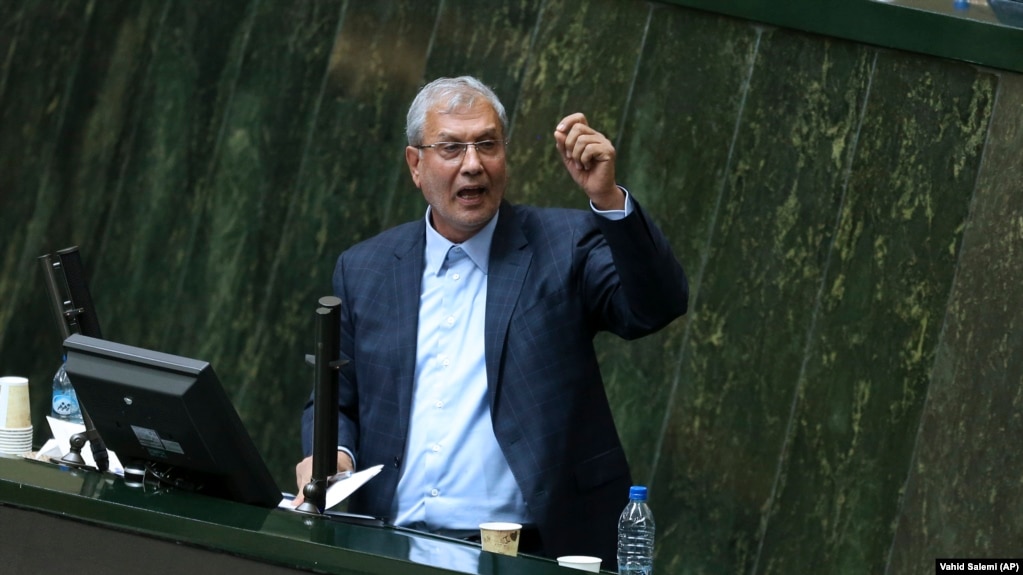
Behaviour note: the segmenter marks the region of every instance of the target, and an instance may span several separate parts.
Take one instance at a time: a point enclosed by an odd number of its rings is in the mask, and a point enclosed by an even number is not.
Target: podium
[[[566,572],[553,560],[525,555],[510,557],[484,552],[476,544],[391,526],[365,525],[326,515],[315,516],[282,509],[266,509],[179,490],[127,485],[121,478],[91,470],[75,470],[53,464],[18,458],[0,458],[0,560],[5,574],[55,572],[65,570],[79,574],[139,573],[144,575],[245,573],[249,575],[307,573],[391,575],[395,574],[562,575]]]

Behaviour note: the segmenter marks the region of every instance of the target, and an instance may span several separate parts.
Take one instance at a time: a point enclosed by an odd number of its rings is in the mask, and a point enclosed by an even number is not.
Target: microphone
[[[57,262],[50,253],[38,258],[43,269],[45,284],[50,295],[51,307],[54,312],[62,339],[66,339],[74,333],[102,339],[101,330],[87,283],[78,247],[74,246],[57,251]],[[85,467],[86,463],[80,454],[86,442],[90,444],[96,465],[100,472],[105,472],[109,465],[109,457],[106,447],[84,405],[79,405],[86,430],[82,433],[74,434],[70,439],[71,450],[60,462],[76,467]]]
[[[319,298],[319,307],[315,310],[317,338],[315,352],[315,379],[314,383],[312,477],[303,489],[304,500],[296,510],[308,513],[322,514],[326,506],[326,493],[330,478],[337,470],[339,370],[348,360],[340,361],[340,317],[341,299],[331,296]]]

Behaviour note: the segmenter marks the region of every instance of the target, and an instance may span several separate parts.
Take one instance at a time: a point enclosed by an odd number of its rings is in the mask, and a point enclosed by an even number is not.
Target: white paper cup
[[[12,430],[21,430],[31,426],[29,391],[27,378],[15,376],[0,377],[0,428]]]
[[[582,556],[562,556],[557,558],[559,565],[575,569],[592,572],[599,572],[601,563],[600,557]]]
[[[30,426],[27,434],[20,430],[17,436],[8,436],[2,433],[3,430],[0,430],[0,454],[9,455],[21,455],[32,451],[32,435]]]
[[[9,452],[22,453],[31,449],[31,441],[25,441],[18,443],[0,444],[0,450]]]
[[[481,540],[482,550],[490,552],[513,556],[517,555],[521,530],[522,528],[521,524],[504,522],[490,522],[480,524]]]
[[[13,455],[22,455],[31,452],[32,449],[31,442],[29,442],[24,445],[15,447],[0,447],[0,454]]]
[[[26,428],[16,429],[6,429],[0,428],[0,440],[31,438],[33,433],[33,428],[30,426]]]

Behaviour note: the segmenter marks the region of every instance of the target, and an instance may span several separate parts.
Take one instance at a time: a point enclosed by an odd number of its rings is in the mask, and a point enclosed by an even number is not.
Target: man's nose
[[[479,153],[474,144],[469,144],[466,147],[462,157],[461,170],[464,172],[474,173],[479,171],[482,167],[482,163],[480,158]]]

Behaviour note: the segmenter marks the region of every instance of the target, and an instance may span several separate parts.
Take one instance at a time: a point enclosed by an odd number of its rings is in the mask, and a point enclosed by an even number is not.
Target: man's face
[[[442,107],[436,107],[427,112],[422,143],[427,146],[439,142],[475,142],[495,140],[501,143],[494,152],[482,154],[473,146],[469,146],[453,159],[447,159],[435,148],[417,149],[411,146],[406,149],[406,158],[414,182],[432,209],[432,223],[437,232],[454,243],[461,243],[476,234],[498,211],[507,183],[506,162],[503,143],[504,137],[499,117],[490,104],[481,98],[470,107],[461,107],[445,112]]]

